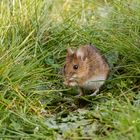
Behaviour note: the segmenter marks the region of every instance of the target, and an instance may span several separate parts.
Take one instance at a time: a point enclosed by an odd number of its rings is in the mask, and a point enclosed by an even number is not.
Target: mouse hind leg
[[[99,91],[99,89],[97,89],[91,94],[89,95],[91,96],[96,96]]]
[[[75,97],[79,97],[84,95],[84,89],[80,87],[78,88],[79,94]]]
[[[104,82],[104,80],[100,80],[95,83],[94,84],[93,88],[91,88],[95,91],[89,96],[96,96],[98,92],[99,92],[101,87],[103,86]]]

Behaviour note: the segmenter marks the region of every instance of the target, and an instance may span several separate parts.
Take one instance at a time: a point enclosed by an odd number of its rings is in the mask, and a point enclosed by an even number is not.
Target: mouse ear
[[[86,51],[81,49],[78,49],[76,53],[76,56],[79,58],[83,61],[86,59],[87,55]]]
[[[67,48],[66,61],[68,62],[72,60],[72,57],[74,53],[71,48]]]
[[[71,48],[67,48],[67,51],[68,55],[72,55],[74,53],[72,49]]]

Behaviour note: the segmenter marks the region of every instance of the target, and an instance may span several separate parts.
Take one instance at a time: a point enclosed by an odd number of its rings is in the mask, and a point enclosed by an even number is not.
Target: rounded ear
[[[79,58],[83,61],[85,61],[85,60],[87,56],[87,54],[86,50],[78,49],[76,53],[77,57]]]
[[[68,55],[72,55],[74,53],[72,49],[71,48],[67,48],[67,51]]]
[[[67,62],[71,61],[74,53],[71,48],[67,48],[66,60]]]

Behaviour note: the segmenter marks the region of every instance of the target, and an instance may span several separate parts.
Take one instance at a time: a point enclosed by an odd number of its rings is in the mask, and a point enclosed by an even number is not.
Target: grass
[[[140,4],[139,0],[105,1],[79,0],[80,1],[69,0],[65,1],[59,0],[44,0],[40,1],[34,0],[1,0],[0,3],[0,115],[0,139],[62,139],[89,139],[118,140],[116,139],[136,140],[140,140],[140,118],[139,120],[140,112],[140,35]],[[69,89],[62,84],[63,78],[59,73],[65,60],[66,48],[70,46],[74,48],[89,43],[95,44],[107,58],[110,64],[111,70],[110,77],[97,97],[93,98],[84,97],[78,100],[73,97],[77,94],[75,89]]]

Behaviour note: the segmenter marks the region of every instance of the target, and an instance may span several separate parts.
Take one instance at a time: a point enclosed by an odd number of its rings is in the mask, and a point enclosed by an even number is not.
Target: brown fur
[[[107,79],[107,76],[109,72],[109,67],[105,59],[96,48],[90,45],[86,45],[81,47],[73,53],[71,49],[67,49],[66,62],[64,69],[65,84],[68,85],[70,85],[71,82],[76,82],[78,87],[83,87],[85,82],[89,80],[90,78],[95,76],[95,77],[99,75],[104,75]],[[78,65],[78,69],[75,70],[73,67],[74,65]]]

